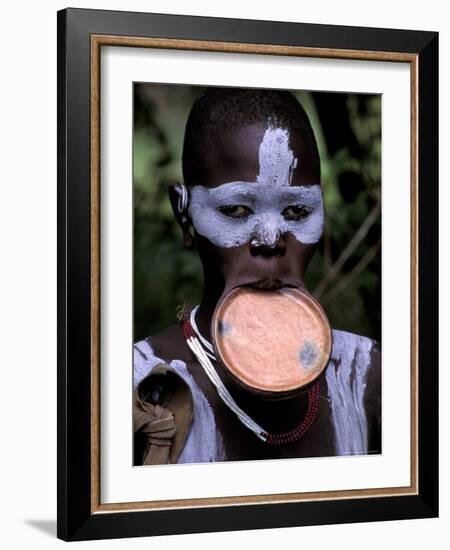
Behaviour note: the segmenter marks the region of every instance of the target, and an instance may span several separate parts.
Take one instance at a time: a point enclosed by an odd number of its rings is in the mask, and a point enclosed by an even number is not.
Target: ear
[[[169,183],[168,193],[173,213],[182,231],[185,248],[192,249],[194,245],[194,238],[190,231],[192,224],[188,211],[189,200],[189,196],[186,204],[183,210],[179,209],[182,205],[181,196],[182,198],[182,185],[177,182]]]

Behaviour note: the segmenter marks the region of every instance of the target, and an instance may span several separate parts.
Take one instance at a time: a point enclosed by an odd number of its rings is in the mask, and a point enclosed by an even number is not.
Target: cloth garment
[[[134,416],[135,439],[141,437],[141,443],[134,461],[139,464],[194,463],[224,461],[225,455],[221,434],[217,429],[213,412],[206,398],[192,377],[183,361],[175,360],[165,364],[162,358],[156,356],[146,339],[134,344],[134,368],[133,377],[135,397]],[[331,357],[325,373],[332,420],[335,433],[335,455],[349,455],[368,454],[368,425],[364,403],[368,375],[371,367],[372,350],[380,345],[371,339],[343,331],[333,330],[333,343]]]
[[[175,369],[159,361],[134,390],[133,408],[134,432],[141,435],[141,447],[139,463],[145,464],[157,464],[174,463],[178,460],[180,453],[183,448],[192,423],[193,413],[193,406],[192,393],[188,385]]]
[[[134,381],[135,403],[134,412],[135,446],[137,450],[135,454],[135,464],[143,464],[147,456],[149,461],[158,460],[162,463],[197,463],[221,461],[225,460],[224,448],[221,434],[217,431],[213,412],[206,398],[188,371],[185,363],[176,359],[165,365],[161,358],[155,356],[152,348],[145,339],[134,345]],[[165,419],[173,413],[176,432],[172,433],[170,424],[165,424],[166,430],[158,443],[166,450],[153,451],[152,448],[157,442],[146,435],[143,441],[139,420],[141,411],[148,410],[148,401],[158,401],[166,408]],[[172,373],[172,379],[164,381],[157,377],[161,369]],[[148,422],[154,423],[155,409],[150,407],[150,414],[146,413]],[[169,394],[160,396],[165,388],[169,388]],[[175,448],[169,451],[166,446],[173,443]],[[176,389],[170,387],[174,384]]]

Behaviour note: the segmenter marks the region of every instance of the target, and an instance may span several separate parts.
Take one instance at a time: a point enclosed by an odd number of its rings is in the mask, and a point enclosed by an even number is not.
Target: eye
[[[282,213],[283,217],[287,220],[297,221],[305,218],[311,213],[311,208],[301,205],[291,205],[283,210]]]
[[[219,207],[219,211],[223,214],[229,217],[237,219],[241,218],[245,218],[254,212],[251,209],[243,205],[227,205],[225,206]]]

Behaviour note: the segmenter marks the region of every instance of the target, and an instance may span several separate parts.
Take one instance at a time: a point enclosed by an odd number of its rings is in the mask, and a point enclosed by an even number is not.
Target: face
[[[258,124],[230,131],[218,137],[209,144],[208,157],[201,181],[190,188],[190,200],[188,213],[198,237],[197,242],[204,266],[206,279],[210,276],[219,281],[226,290],[243,284],[264,288],[291,286],[302,288],[304,271],[321,236],[323,227],[323,209],[319,175],[315,173],[310,159],[310,152],[305,150],[300,140],[281,127]]]

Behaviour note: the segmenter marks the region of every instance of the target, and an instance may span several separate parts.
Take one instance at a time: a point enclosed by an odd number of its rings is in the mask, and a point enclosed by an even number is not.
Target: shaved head
[[[320,161],[316,142],[311,125],[304,109],[293,95],[287,91],[238,88],[207,88],[201,96],[195,101],[188,118],[185,131],[182,160],[183,176],[186,185],[213,185],[217,183],[212,181],[209,167],[213,165],[217,168],[216,157],[222,153],[220,144],[224,136],[235,134],[239,129],[258,126],[265,127],[267,123],[287,130],[292,142],[291,147],[301,151],[302,169],[305,178],[315,183],[320,183]],[[246,142],[235,142],[235,148],[245,154]],[[222,163],[228,161],[221,158]]]

